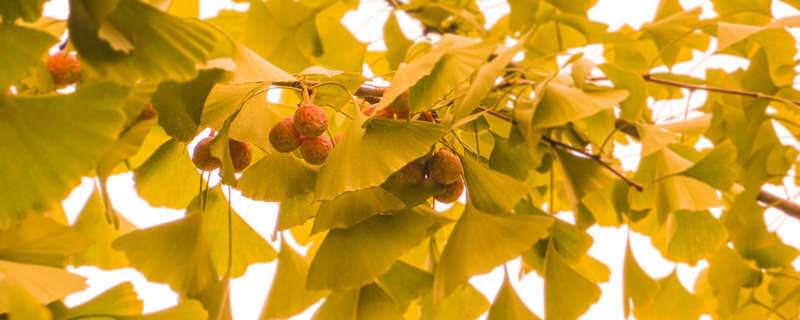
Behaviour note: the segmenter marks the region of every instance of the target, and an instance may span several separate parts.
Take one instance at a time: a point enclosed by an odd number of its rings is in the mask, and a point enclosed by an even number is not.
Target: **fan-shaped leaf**
[[[631,249],[630,242],[627,242],[623,270],[623,303],[626,319],[630,313],[631,303],[634,309],[646,309],[650,306],[659,290],[659,283],[654,280],[642,270],[635,258]]]
[[[405,208],[405,204],[392,194],[380,187],[374,187],[365,189],[354,191],[344,193],[331,200],[322,201],[313,224],[312,234],[323,231],[335,228],[348,228],[374,215],[395,211]]]
[[[499,291],[489,311],[487,320],[542,320],[530,310],[528,308],[519,297],[508,279],[508,275],[507,274]]]
[[[0,26],[0,47],[4,48],[0,53],[0,65],[3,65],[5,70],[0,78],[0,87],[5,88],[14,83],[22,79],[29,74],[34,65],[41,62],[41,56],[46,52],[47,48],[55,42],[56,38],[44,32],[34,29],[18,26],[11,24],[5,23]],[[0,3],[0,12],[4,17],[3,21],[7,21],[5,11],[9,9],[4,7]],[[18,0],[26,3],[30,3],[34,1],[22,0]],[[3,2],[6,4],[14,5],[9,2]]]
[[[415,211],[411,210],[391,216],[375,216],[348,229],[335,229],[330,231],[322,243],[311,264],[309,271],[307,287],[311,289],[344,289],[358,287],[372,281],[375,277],[388,271],[393,263],[404,253],[413,247],[427,236],[428,230],[435,222],[433,217],[420,215]]]
[[[363,116],[359,113],[346,130],[343,138],[329,155],[319,172],[316,187],[316,198],[323,200],[328,200],[347,191],[352,191],[380,185],[392,174],[410,162],[426,154],[434,143],[440,139],[446,132],[446,128],[441,125],[420,121],[402,121],[379,119],[371,119],[362,127],[364,120]]]
[[[133,286],[130,282],[125,282],[105,291],[93,299],[87,302],[69,309],[64,318],[70,318],[85,317],[93,315],[112,315],[116,316],[131,315],[137,315],[141,313],[143,308],[143,302],[139,300],[138,295]]]
[[[238,186],[243,195],[255,200],[272,201],[283,201],[289,198],[302,195],[313,190],[317,173],[306,165],[303,161],[296,158],[291,154],[275,152],[268,154],[247,169],[239,179]]]
[[[528,188],[524,183],[502,173],[489,168],[466,155],[460,158],[464,168],[464,178],[465,178],[470,202],[478,209],[491,214],[497,214],[508,213],[521,198],[528,194]]]
[[[306,280],[308,273],[308,263],[304,257],[298,253],[283,240],[278,257],[278,264],[272,285],[263,308],[260,319],[281,319],[288,318],[302,311],[320,299],[324,296],[324,291],[314,291],[306,289]]]
[[[700,297],[687,291],[679,281],[675,271],[668,276],[662,279],[658,280],[659,288],[649,307],[642,309],[634,309],[634,315],[637,319],[646,320],[665,320],[694,319],[699,318],[702,312],[703,301]]]
[[[134,171],[135,187],[139,195],[153,207],[185,208],[196,194],[200,183],[199,175],[189,155],[184,143],[172,139],[164,144],[152,154],[150,158]]]
[[[548,246],[547,253],[545,260],[545,269],[544,274],[545,284],[544,293],[545,315],[546,319],[576,319],[588,310],[589,306],[597,301],[600,296],[600,289],[597,284],[586,278],[571,267],[554,248],[552,244]]]
[[[554,83],[550,83],[544,88],[541,100],[536,107],[532,122],[533,127],[550,127],[562,125],[572,121],[579,120],[592,115],[602,110],[611,108],[627,98],[628,94],[623,90],[609,90],[587,91],[569,87]]]
[[[83,277],[62,269],[31,264],[26,264],[0,260],[0,287],[18,286],[23,289],[39,302],[39,304],[47,304],[67,296],[68,295],[85,289],[86,285]],[[10,307],[12,307],[13,301],[5,300],[0,294],[0,313],[8,312]]]
[[[0,97],[0,109],[4,115],[0,121],[0,136],[4,137],[0,149],[0,154],[13,155],[1,158],[0,167],[18,169],[5,171],[0,180],[0,225],[8,226],[11,221],[30,211],[44,211],[50,208],[80,182],[80,177],[89,174],[96,166],[106,148],[117,138],[122,128],[124,118],[120,110],[129,89],[105,83],[87,85],[70,95],[52,95],[32,97]]]
[[[0,259],[24,263],[28,263],[58,267],[63,267],[67,262],[70,256],[82,252],[92,244],[91,238],[87,237],[67,227],[41,215],[31,215],[8,230],[0,231]]]
[[[8,319],[13,320],[21,319],[30,320],[51,320],[51,313],[43,306],[30,294],[20,287],[16,286],[12,286],[10,287],[4,288],[6,292],[2,292],[6,295],[10,308],[7,315]]]
[[[495,267],[519,255],[524,251],[528,249],[538,240],[547,236],[547,230],[553,222],[552,217],[532,215],[492,215],[481,212],[469,203],[464,212],[456,224],[442,252],[440,262],[436,270],[434,286],[434,298],[440,300],[448,296],[454,289],[474,275],[489,272]]]
[[[108,223],[105,217],[105,208],[103,204],[98,191],[96,190],[92,194],[73,224],[72,228],[81,234],[85,237],[90,237],[95,241],[88,248],[73,257],[72,263],[76,265],[92,265],[106,270],[121,268],[127,266],[128,262],[123,253],[113,250],[111,244],[118,237],[128,232],[133,231],[136,227],[123,217],[120,217],[121,221],[119,229]]]

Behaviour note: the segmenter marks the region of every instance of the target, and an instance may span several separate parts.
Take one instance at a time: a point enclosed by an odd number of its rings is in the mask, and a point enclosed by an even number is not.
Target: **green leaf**
[[[278,216],[276,228],[278,230],[285,230],[296,226],[303,225],[306,221],[314,216],[318,210],[320,202],[314,201],[313,194],[308,193],[288,198],[281,201]],[[309,223],[309,229],[313,225]]]
[[[799,250],[784,243],[782,239],[774,232],[769,232],[763,218],[765,209],[756,202],[757,190],[745,190],[735,198],[724,218],[725,224],[730,235],[730,239],[734,246],[744,258],[755,261],[760,268],[769,268],[790,265],[800,254]]]
[[[324,296],[325,291],[315,291],[306,289],[306,280],[308,273],[308,263],[305,257],[296,252],[292,247],[288,245],[286,240],[283,240],[280,251],[278,254],[278,263],[273,282],[261,313],[260,319],[283,319],[288,318],[306,309]]]
[[[350,10],[347,6],[340,2],[332,2],[332,5],[316,14],[314,21],[319,38],[322,51],[321,54],[316,54],[318,64],[329,66],[342,70],[356,72],[361,72],[365,53],[367,45],[361,42],[344,27],[340,21],[345,13]]]
[[[198,172],[189,156],[185,144],[173,139],[166,142],[154,152],[150,158],[139,167],[134,170],[135,187],[140,197],[146,200],[152,207],[166,207],[178,209],[183,208],[194,198],[199,188],[200,178]]]
[[[710,152],[680,174],[705,182],[716,189],[723,190],[729,190],[734,184],[736,177],[736,170],[735,163],[737,155],[736,147],[728,140],[719,144]]]
[[[636,319],[645,320],[664,320],[695,319],[699,318],[702,313],[703,302],[701,298],[685,289],[678,279],[677,272],[672,272],[670,275],[662,279],[658,280],[658,290],[649,307],[640,309],[634,309],[634,315]]]
[[[477,43],[472,39],[457,36],[450,34],[445,34],[430,52],[414,60],[407,64],[401,64],[397,69],[392,79],[392,83],[384,92],[381,100],[376,108],[377,111],[387,106],[391,103],[401,94],[413,86],[424,77],[432,73],[439,61],[449,50],[467,48]]]
[[[8,1],[4,1],[0,6],[0,14],[4,23],[7,25],[13,24],[15,20],[21,17],[25,22],[32,22],[36,20],[41,16],[43,5],[45,1],[41,0],[12,0]],[[4,37],[0,37],[1,40]]]
[[[197,77],[185,82],[168,81],[160,83],[152,98],[152,105],[158,113],[158,122],[170,136],[187,143],[192,140],[200,129],[200,122],[204,103],[210,91],[214,85],[223,75],[222,70],[208,70],[199,72]]]
[[[699,260],[708,258],[718,251],[725,243],[727,239],[727,232],[723,225],[707,211],[678,211],[668,217],[667,224],[667,240],[665,253],[665,257],[675,262],[684,262],[694,266]]]
[[[137,230],[124,235],[113,242],[112,247],[116,250],[124,252],[131,266],[135,268],[151,281],[169,284],[173,290],[184,296],[197,296],[216,281],[217,277],[207,243],[203,240],[203,214],[191,214],[179,220],[146,229]]]
[[[10,287],[4,288],[6,298],[10,307],[7,316],[9,320],[51,320],[51,313],[43,306],[34,297],[19,286],[12,286]]]
[[[65,267],[70,257],[83,251],[92,244],[92,239],[73,230],[42,215],[31,215],[8,230],[0,231],[0,259],[23,263],[27,263],[57,267]]]
[[[490,307],[487,320],[539,320],[541,319],[528,308],[519,297],[515,290],[508,279],[509,275],[506,275],[502,285],[491,307]]]
[[[544,89],[541,100],[536,107],[532,122],[533,127],[550,127],[562,125],[567,123],[585,118],[603,110],[611,108],[627,98],[628,94],[625,90],[608,90],[586,91],[554,83],[550,83]]]
[[[607,63],[598,67],[609,79],[614,84],[616,88],[624,89],[629,93],[628,97],[624,100],[620,102],[620,107],[621,111],[620,117],[626,121],[634,122],[641,118],[642,113],[646,105],[647,89],[644,80],[637,74],[626,70],[614,64]]]
[[[475,69],[484,64],[491,53],[493,53],[495,46],[481,42],[474,45],[462,48],[455,48],[450,50],[441,57],[430,72],[417,81],[409,90],[408,100],[410,113],[415,113],[427,110],[438,103],[452,91],[460,86],[465,82]]]
[[[370,282],[377,276],[388,271],[393,263],[404,253],[412,248],[427,236],[428,228],[434,224],[435,220],[430,216],[419,214],[415,211],[411,210],[392,216],[375,216],[348,229],[334,229],[329,232],[316,254],[310,266],[307,285],[308,289],[347,289],[361,286]]]
[[[313,224],[312,234],[335,228],[348,228],[377,214],[387,213],[400,210],[406,207],[404,203],[389,192],[379,186],[355,191],[346,192],[331,200],[322,201]]]
[[[650,306],[659,290],[659,283],[652,279],[639,265],[634,256],[630,245],[630,241],[627,241],[623,270],[623,302],[625,317],[629,318],[631,303],[635,309],[646,309]]]
[[[589,306],[595,303],[600,297],[601,292],[599,286],[579,273],[563,260],[560,254],[556,251],[551,243],[548,247],[545,260],[544,277],[545,284],[544,291],[544,301],[545,315],[546,319],[576,319],[588,310]]]
[[[642,123],[640,124],[636,124],[636,128],[642,145],[641,154],[642,158],[648,156],[662,149],[674,141],[678,134],[663,129],[658,126]]]
[[[80,178],[92,172],[108,146],[117,138],[122,128],[124,118],[120,110],[129,89],[105,83],[84,86],[71,95],[51,95],[31,97],[0,97],[0,109],[4,115],[0,121],[0,136],[5,137],[0,147],[0,154],[13,154],[15,157],[4,157],[0,162],[1,168],[26,168],[26,170],[7,170],[0,180],[0,226],[7,226],[13,221],[32,211],[46,211],[68,194],[72,188],[80,183]]]
[[[387,272],[376,279],[376,284],[382,288],[394,301],[400,307],[405,310],[411,302],[422,296],[431,290],[433,285],[433,276],[432,274],[405,263],[397,260]]]
[[[315,10],[302,4],[290,0],[270,1],[265,2],[260,1],[250,1],[250,6],[247,15],[242,43],[265,59],[283,70],[291,73],[301,71],[312,64],[309,56],[322,50],[314,19]]]
[[[202,216],[203,234],[205,240],[208,244],[208,250],[215,268],[219,276],[225,275],[228,268],[229,250],[229,232],[232,233],[232,264],[229,277],[237,278],[243,275],[250,264],[257,263],[266,263],[276,258],[277,254],[271,245],[262,237],[244,220],[232,209],[223,194],[220,186],[209,190],[202,205],[199,195],[186,210],[188,215],[197,214]],[[231,225],[229,230],[228,225],[230,220]]]
[[[294,77],[272,64],[263,59],[250,49],[241,44],[234,44],[233,53],[230,58],[235,66],[235,70],[228,72],[226,76],[226,81],[233,84],[253,82],[257,82],[292,81],[296,80]]]
[[[244,196],[254,200],[273,201],[281,201],[313,191],[317,173],[301,160],[295,158],[292,154],[275,152],[268,154],[260,160],[246,169],[239,180],[238,187]],[[263,183],[268,180],[271,183]]]
[[[413,43],[412,41],[407,39],[403,33],[397,20],[396,15],[392,12],[387,20],[383,30],[383,38],[387,46],[386,58],[388,61],[391,68],[396,69],[404,60],[408,49]]]
[[[195,78],[198,66],[204,64],[209,58],[215,46],[215,39],[212,27],[196,20],[177,18],[136,0],[119,0],[111,5],[101,2],[82,0],[70,0],[70,15],[68,21],[71,42],[76,48],[86,67],[91,69],[101,76],[119,83],[135,83],[139,81],[154,83],[170,80],[182,82]]]
[[[0,88],[6,88],[10,85],[26,77],[34,66],[41,63],[41,57],[47,50],[57,39],[45,32],[33,29],[5,23],[0,26],[0,47],[5,48],[0,53],[0,65],[5,66],[3,74],[0,78]],[[0,13],[4,12],[9,9],[3,7],[0,3]],[[33,1],[23,0],[29,4]],[[4,4],[11,4],[5,1]]]
[[[488,272],[497,266],[520,255],[524,251],[528,249],[538,240],[547,236],[547,230],[553,222],[552,217],[533,215],[491,215],[480,211],[469,203],[464,212],[456,224],[442,252],[439,264],[436,269],[434,285],[434,298],[438,301],[445,298],[462,283],[467,281],[471,276]]]
[[[351,122],[345,131],[343,139],[339,142],[327,158],[325,164],[320,168],[315,191],[316,197],[321,200],[328,200],[347,191],[352,191],[380,185],[391,175],[410,162],[428,153],[432,145],[442,137],[447,132],[445,126],[422,121],[401,121],[381,119],[368,120],[362,129],[365,120],[359,112],[356,119]]]
[[[63,298],[70,294],[86,289],[85,279],[80,276],[62,269],[31,264],[26,264],[0,260],[0,287],[17,286],[22,288],[41,304],[47,304]],[[0,313],[8,312],[13,306],[13,301],[5,300],[0,294]]]
[[[592,193],[607,187],[617,178],[595,161],[591,159],[578,157],[559,148],[554,148],[558,157],[558,161],[560,172],[564,176],[565,188],[568,193],[569,201],[575,206],[583,198]]]
[[[492,214],[501,214],[510,212],[518,201],[528,194],[528,188],[524,183],[497,171],[491,169],[473,159],[468,156],[460,157],[464,168],[464,176],[468,190],[469,201],[479,210]]]
[[[138,297],[138,293],[134,289],[134,287],[131,282],[124,282],[105,291],[91,300],[82,304],[69,309],[66,314],[65,318],[87,317],[93,315],[112,315],[116,316],[137,315],[142,313],[143,303]]]
[[[359,298],[360,289],[356,288],[342,291],[336,291],[330,294],[314,315],[312,319],[317,320],[357,319],[357,306]]]

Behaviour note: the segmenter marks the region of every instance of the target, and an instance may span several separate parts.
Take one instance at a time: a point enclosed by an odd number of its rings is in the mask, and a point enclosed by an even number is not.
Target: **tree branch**
[[[588,158],[593,160],[605,168],[625,182],[639,191],[643,191],[643,186],[636,182],[630,179],[622,173],[618,171],[609,164],[602,160],[598,155],[594,155],[589,153],[585,151],[563,143],[558,141],[553,140],[548,137],[542,135],[542,139],[547,142],[552,146],[556,146],[564,148],[578,153]]]
[[[765,95],[761,93],[705,86],[682,83],[664,79],[655,78],[650,75],[644,75],[642,78],[648,81],[695,90],[703,90],[761,98],[765,98],[779,101],[800,107],[800,102],[793,101]],[[771,206],[796,219],[800,219],[800,204],[790,201],[779,196],[763,190],[758,194],[758,201],[766,205]],[[386,88],[373,86],[361,85],[354,94],[372,103],[378,102]],[[632,186],[638,190],[641,190],[642,186],[626,177],[608,164],[592,155],[584,151],[580,151],[576,148],[570,146],[570,150],[582,153],[589,158],[593,159]],[[635,126],[625,120],[617,119],[615,123],[618,130],[638,140],[640,137]],[[478,108],[494,116],[506,121],[514,123],[514,119],[509,116],[483,106],[479,106]],[[301,88],[300,81],[289,81],[285,82],[272,82],[273,85],[287,86]],[[595,81],[600,80],[607,80],[607,78],[596,77],[590,79]],[[307,84],[312,85],[319,84],[319,82],[311,81],[306,81]],[[555,141],[543,136],[548,142]],[[561,144],[562,147],[567,145]]]

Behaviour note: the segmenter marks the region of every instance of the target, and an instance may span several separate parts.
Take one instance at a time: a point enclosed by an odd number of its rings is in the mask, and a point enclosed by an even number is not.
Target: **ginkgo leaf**
[[[230,297],[230,275],[226,275],[215,281],[209,288],[208,286],[196,299],[201,303],[209,318],[220,320],[232,320],[233,316]]]
[[[22,288],[18,286],[11,286],[3,289],[7,292],[0,293],[5,295],[10,307],[7,314],[8,319],[13,320],[48,320],[52,319],[50,312],[35,299],[32,295]]]
[[[745,39],[761,31],[773,28],[788,28],[800,26],[800,18],[793,16],[783,18],[774,20],[768,24],[761,26],[746,25],[726,22],[719,22],[717,25],[717,38],[718,40],[717,51],[723,51],[733,44]]]
[[[568,122],[579,120],[592,115],[602,110],[611,108],[627,98],[627,91],[610,89],[606,90],[590,91],[586,91],[554,83],[550,83],[543,89],[541,100],[536,107],[532,120],[532,127],[550,127],[562,125]]]
[[[135,268],[151,281],[166,283],[179,294],[189,296],[198,296],[202,291],[216,281],[217,277],[207,243],[203,239],[203,214],[193,214],[176,221],[145,229],[133,231],[118,238],[111,244],[114,249],[124,252],[131,266]]]
[[[240,178],[237,186],[241,190],[243,195],[251,199],[267,201],[283,201],[289,198],[302,195],[313,190],[316,179],[317,173],[301,160],[291,154],[274,152],[266,155],[260,160],[246,169]],[[268,180],[271,183],[263,183]]]
[[[21,17],[25,22],[32,22],[36,20],[41,16],[44,0],[10,0],[12,1],[7,1],[0,6],[0,14],[3,18],[4,22],[10,22],[5,25],[12,25],[15,20]]]
[[[559,148],[555,148],[559,166],[560,172],[564,177],[565,188],[568,192],[569,200],[575,206],[584,197],[593,192],[605,188],[616,179],[612,174],[592,159],[578,157]]]
[[[648,156],[662,149],[671,143],[677,137],[676,133],[665,130],[655,125],[641,123],[636,125],[637,132],[639,133],[640,140],[642,145],[642,149],[641,153],[642,157]]]
[[[62,269],[31,264],[26,264],[0,260],[0,287],[17,286],[23,289],[39,302],[39,304],[47,304],[65,297],[70,294],[86,289],[85,279],[80,276]],[[2,299],[4,298],[0,294],[0,313],[6,313],[12,305],[11,301]]]
[[[201,114],[206,99],[215,82],[219,81],[224,74],[221,70],[214,69],[200,71],[197,76],[184,82],[170,81],[161,82],[152,96],[152,106],[158,113],[158,122],[168,134],[176,139],[187,143],[191,141],[201,128]]]
[[[235,66],[235,70],[227,74],[226,81],[234,84],[241,83],[267,81],[271,82],[280,81],[295,81],[294,77],[263,59],[254,52],[242,44],[236,43],[231,58]]]
[[[529,309],[520,298],[508,279],[509,275],[507,274],[500,289],[492,305],[489,310],[487,320],[542,320]]]
[[[394,302],[382,288],[375,284],[371,283],[361,288],[358,298],[358,303],[356,315],[356,319],[376,319],[399,320],[403,320],[404,318],[401,312],[397,308]]]
[[[576,271],[568,264],[564,260],[552,245],[548,245],[547,254],[545,259],[544,276],[545,283],[544,288],[544,309],[546,319],[576,319],[588,310],[589,306],[595,303],[600,297],[601,292],[599,286]]]
[[[358,287],[371,282],[375,277],[388,271],[393,263],[404,253],[412,248],[428,235],[428,230],[435,222],[433,217],[420,215],[416,211],[411,210],[390,216],[378,215],[364,221],[348,229],[336,229],[329,231],[311,263],[308,276],[307,289],[344,289]]]
[[[701,298],[685,289],[678,279],[676,272],[672,272],[669,276],[658,280],[658,290],[648,308],[634,308],[634,315],[637,319],[646,320],[663,320],[696,319],[701,316],[703,302]]]
[[[359,298],[360,289],[358,288],[341,291],[336,291],[330,294],[314,315],[312,319],[317,320],[357,319],[357,306]]]
[[[278,216],[276,228],[278,230],[285,230],[297,226],[305,224],[308,219],[314,217],[320,205],[320,201],[314,201],[313,194],[309,193],[298,195],[298,196],[287,198],[280,202],[280,207],[278,212]],[[309,230],[312,225],[309,221]]]
[[[744,258],[755,261],[759,267],[766,268],[784,266],[792,263],[800,254],[800,250],[788,245],[774,232],[769,231],[763,218],[765,208],[756,203],[757,195],[757,190],[746,190],[736,196],[724,220],[732,243],[737,250]]]
[[[439,60],[431,71],[416,82],[409,90],[408,102],[409,106],[409,112],[415,113],[429,109],[444,98],[449,93],[463,83],[473,72],[476,69],[487,60],[488,56],[494,51],[495,46],[482,42],[471,46],[460,48],[454,48],[446,52]]]
[[[250,8],[247,12],[243,35],[243,44],[271,63],[286,71],[291,73],[300,71],[312,64],[309,56],[320,49],[319,38],[314,18],[317,8],[312,8],[303,4],[285,0],[269,2],[251,2]]]
[[[81,234],[63,225],[41,215],[31,215],[7,230],[0,231],[0,259],[11,261],[58,267],[64,267],[70,257],[87,249],[92,243],[92,239]]]
[[[555,220],[550,229],[551,239],[553,246],[564,260],[571,264],[577,264],[586,254],[594,242],[591,236],[573,225],[559,220]]]
[[[450,295],[435,303],[433,297],[430,295],[423,296],[421,304],[422,310],[422,315],[421,320],[446,320],[475,319],[485,312],[489,306],[489,302],[484,295],[469,283],[465,282],[457,287]]]
[[[737,153],[736,147],[728,140],[718,144],[718,145],[700,160],[696,162],[689,168],[680,174],[705,182],[715,188],[722,190],[728,190],[733,186],[736,177],[735,164]]]
[[[452,34],[445,34],[431,51],[409,63],[400,65],[392,78],[392,83],[383,94],[380,102],[376,107],[376,111],[388,106],[392,102],[401,94],[414,85],[424,77],[432,72],[439,61],[449,50],[465,48],[477,44],[474,40],[469,38],[457,36]]]
[[[707,211],[685,211],[681,210],[671,214],[667,220],[667,235],[666,248],[662,249],[665,256],[672,261],[679,262],[684,262],[694,266],[699,260],[708,258],[718,251],[724,244],[727,239],[727,232],[723,225]]]
[[[0,65],[6,66],[2,76],[0,76],[0,87],[5,88],[27,76],[33,67],[40,62],[41,56],[46,52],[47,48],[55,42],[56,38],[47,33],[34,29],[18,26],[11,24],[5,23],[0,26],[0,47],[4,48],[0,53]],[[0,5],[0,11],[4,16],[7,9]],[[31,3],[34,1],[24,0],[19,0],[27,3]]]
[[[399,307],[405,310],[412,301],[431,291],[433,283],[433,276],[432,274],[401,261],[396,261],[387,272],[376,279],[376,284],[382,288],[394,301]]]
[[[96,297],[89,301],[69,309],[66,313],[65,318],[87,317],[93,315],[112,315],[116,316],[131,315],[137,315],[142,313],[143,303],[138,297],[138,293],[134,289],[134,287],[131,282],[124,282],[105,291]]]
[[[410,162],[426,154],[434,143],[440,139],[446,132],[446,128],[441,125],[420,121],[401,121],[381,119],[372,119],[364,123],[364,117],[359,113],[346,130],[343,138],[328,156],[324,165],[320,168],[315,189],[316,197],[321,200],[328,200],[347,191],[352,191],[380,185],[391,175]]]
[[[466,182],[470,202],[477,208],[482,211],[493,214],[501,214],[510,212],[518,201],[528,194],[528,188],[524,183],[500,172],[489,168],[473,159],[469,156],[460,157],[464,171],[464,178]]]
[[[146,200],[150,205],[155,207],[184,208],[196,195],[200,182],[199,175],[188,153],[185,144],[173,139],[168,141],[152,154],[150,158],[139,167],[134,170],[135,187],[140,197]]]
[[[319,39],[319,44],[321,47],[321,54],[315,54],[317,63],[328,66],[347,71],[360,72],[363,64],[363,59],[367,45],[359,41],[340,21],[345,13],[350,10],[344,3],[336,2],[332,2],[328,7],[318,11],[314,18],[314,22]]]
[[[288,318],[302,311],[323,297],[325,293],[324,291],[315,291],[306,289],[306,280],[308,273],[308,263],[304,257],[298,253],[283,240],[278,256],[278,264],[272,285],[268,294],[267,299],[261,312],[260,319],[281,319]]]
[[[85,65],[104,77],[120,83],[135,83],[139,81],[155,83],[167,80],[188,81],[197,76],[197,66],[205,63],[214,49],[214,36],[212,27],[199,21],[177,18],[136,0],[120,0],[115,2],[116,7],[83,0],[70,0],[70,15],[68,21],[71,42],[75,46]]]
[[[0,147],[0,154],[16,155],[0,159],[0,168],[26,168],[26,170],[7,170],[0,180],[0,225],[7,226],[14,220],[31,211],[45,211],[64,198],[73,187],[79,184],[80,178],[94,170],[106,147],[116,140],[122,128],[124,118],[120,110],[129,89],[105,83],[84,86],[71,95],[50,95],[30,97],[12,96],[0,98],[0,109],[4,115],[0,122],[0,136],[5,137]]]
[[[762,275],[760,271],[753,268],[735,251],[726,247],[722,247],[714,256],[709,259],[708,277],[708,281],[718,302],[716,310],[721,317],[732,316],[736,314],[742,296],[746,294],[746,288],[750,288],[758,285],[762,280]]]
[[[179,303],[177,306],[152,313],[140,315],[120,316],[117,319],[124,320],[161,320],[184,319],[191,319],[204,320],[208,319],[208,314],[199,301],[195,300],[186,300]]]
[[[701,211],[720,204],[715,190],[710,186],[700,181],[677,174],[692,166],[690,162],[669,148],[665,148],[647,157],[643,158],[643,162],[650,162],[651,175],[656,179],[652,185],[647,186],[645,192],[649,188],[655,192],[655,207],[657,211],[659,221],[664,222],[669,214],[678,210]],[[643,164],[640,168],[648,167]]]
[[[626,249],[623,268],[623,302],[625,317],[629,316],[632,303],[634,309],[646,309],[650,306],[659,290],[659,283],[651,278],[639,265],[634,256],[629,241],[626,244]]]
[[[86,249],[73,257],[72,263],[76,265],[92,265],[104,269],[110,270],[125,267],[128,263],[123,253],[113,250],[111,244],[115,239],[124,234],[137,228],[121,215],[119,229],[115,228],[107,222],[104,214],[105,210],[103,203],[97,190],[95,190],[89,198],[72,226],[73,229],[86,237],[90,237],[94,242]]]
[[[373,187],[365,189],[354,191],[344,193],[331,200],[327,200],[322,202],[317,212],[312,229],[312,234],[335,228],[348,228],[374,215],[400,210],[406,207],[402,201],[387,191],[380,187]]]
[[[445,298],[460,284],[468,280],[471,276],[488,272],[497,266],[520,255],[524,251],[528,249],[538,240],[548,236],[547,230],[553,222],[552,217],[532,215],[491,215],[480,211],[469,203],[464,212],[456,224],[442,252],[439,264],[436,270],[434,285],[434,298],[438,301]]]
[[[620,107],[621,111],[620,118],[633,122],[637,121],[640,117],[646,105],[646,100],[647,88],[643,79],[637,74],[624,69],[614,64],[609,63],[598,66],[614,85],[618,88],[624,89],[629,93],[628,97],[620,102]]]
[[[395,14],[392,12],[387,20],[383,30],[383,38],[387,46],[386,59],[388,60],[390,67],[394,69],[398,67],[398,65],[404,61],[408,48],[412,45],[412,41],[406,38],[401,29]]]
[[[219,276],[225,275],[228,268],[228,258],[233,259],[230,268],[230,277],[235,278],[242,276],[250,264],[257,263],[266,263],[276,258],[277,254],[271,245],[263,238],[245,221],[234,211],[230,207],[224,196],[220,187],[210,189],[204,196],[198,196],[187,208],[187,215],[200,215],[202,219],[203,240],[207,242],[208,252],[211,257],[212,262]],[[229,256],[229,242],[232,247],[231,256]],[[201,206],[201,198],[204,201]]]

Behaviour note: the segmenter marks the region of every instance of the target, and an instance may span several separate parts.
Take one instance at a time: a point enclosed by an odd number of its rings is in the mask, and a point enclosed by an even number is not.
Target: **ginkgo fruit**
[[[310,164],[318,165],[323,163],[333,148],[333,145],[330,139],[324,135],[313,137],[303,137],[300,147],[300,151],[303,158]]]
[[[412,161],[399,170],[396,174],[396,179],[403,182],[410,184],[418,184],[422,183],[425,179],[425,168],[424,164],[418,161]]]
[[[328,127],[328,121],[327,114],[318,106],[309,103],[303,105],[297,109],[294,115],[294,127],[300,135],[307,137],[315,137],[321,135]]]
[[[250,163],[252,159],[252,155],[249,144],[245,142],[240,141],[233,139],[229,139],[229,150],[233,166],[236,172],[240,172],[244,170]]]
[[[377,105],[376,104],[372,104],[361,110],[362,113],[367,116],[371,116],[374,112],[376,108]]]
[[[294,117],[287,117],[282,119],[271,128],[268,137],[270,143],[278,152],[287,153],[297,149],[300,145],[301,141],[301,137],[295,128],[294,123]]]
[[[214,137],[210,136],[200,141],[195,147],[193,156],[192,160],[197,168],[203,171],[211,171],[219,168],[220,164],[220,160],[218,158],[211,156],[210,144]]]
[[[437,151],[428,161],[427,166],[427,170],[430,177],[435,181],[441,184],[445,184],[445,185],[453,183],[459,179],[463,172],[463,168],[459,158],[452,152],[444,148]]]
[[[463,180],[459,177],[456,181],[450,184],[445,185],[444,190],[437,194],[434,198],[436,200],[443,203],[452,203],[458,200],[463,192],[464,186]]]
[[[395,113],[400,114],[405,112],[406,116],[408,114],[409,106],[408,102],[409,92],[410,91],[406,90],[397,97],[389,106]]]
[[[138,121],[142,121],[152,119],[156,117],[157,117],[157,111],[153,108],[151,104],[147,104],[143,110],[141,111],[136,120]]]
[[[79,79],[81,71],[81,66],[77,59],[74,55],[70,54],[64,50],[62,50],[54,54],[49,57],[46,64],[54,83],[59,87],[74,83]]]

